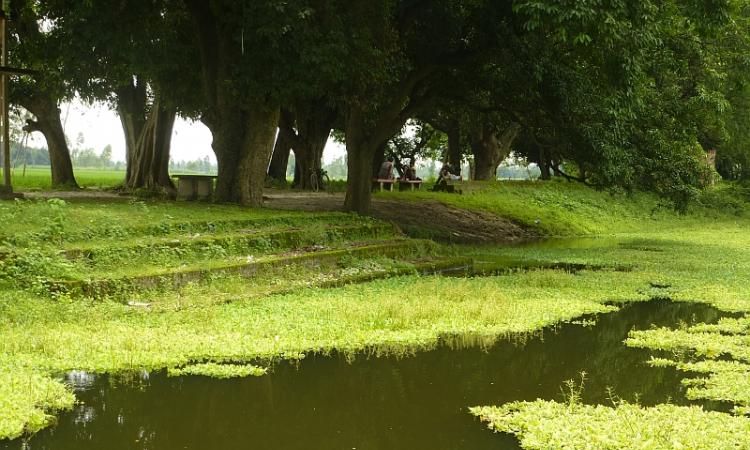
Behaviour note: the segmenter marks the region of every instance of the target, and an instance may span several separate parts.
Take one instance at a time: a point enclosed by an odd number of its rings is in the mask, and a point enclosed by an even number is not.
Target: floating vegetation
[[[0,366],[0,438],[13,438],[18,437],[25,433],[33,433],[44,428],[55,421],[54,413],[72,408],[75,401],[74,395],[60,382],[35,371],[16,367],[10,368]]]
[[[268,372],[267,368],[251,365],[223,364],[208,362],[188,365],[180,368],[169,368],[167,372],[170,377],[191,375],[206,376],[220,379],[237,378],[252,376],[260,376],[264,375]]]
[[[638,449],[661,450],[683,449],[704,450],[743,448],[750,446],[750,419],[732,416],[724,413],[710,412],[695,406],[686,407],[664,404],[646,408],[634,404],[618,403],[614,407],[585,405],[574,403],[559,403],[551,401],[538,400],[533,402],[514,402],[498,407],[473,407],[470,412],[488,424],[489,428],[495,431],[513,434],[518,437],[522,448],[529,450],[556,449]]]
[[[683,382],[687,387],[686,398],[694,400],[713,400],[733,403],[735,414],[747,414],[750,410],[750,338],[748,334],[748,317],[740,318],[724,318],[715,324],[700,324],[676,330],[665,328],[631,332],[626,342],[627,346],[673,352],[676,358],[651,358],[649,364],[655,367],[671,366],[683,372],[706,375],[698,378],[686,378]]]

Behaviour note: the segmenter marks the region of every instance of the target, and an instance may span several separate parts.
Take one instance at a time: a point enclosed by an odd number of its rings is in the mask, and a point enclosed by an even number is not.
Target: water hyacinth
[[[634,449],[663,450],[683,449],[704,450],[743,448],[750,446],[750,419],[732,416],[722,413],[706,411],[699,407],[682,407],[666,404],[647,408],[632,404],[621,403],[611,407],[600,405],[584,405],[538,400],[534,402],[516,402],[497,407],[473,407],[470,412],[488,425],[494,431],[513,434],[518,437],[522,448],[529,450],[564,449],[589,450],[630,450]]]
[[[251,376],[260,376],[264,375],[268,372],[267,368],[260,367],[252,365],[222,364],[209,362],[207,363],[192,364],[179,368],[169,368],[167,373],[170,377],[191,375],[206,376],[220,379],[235,378],[239,378]]]

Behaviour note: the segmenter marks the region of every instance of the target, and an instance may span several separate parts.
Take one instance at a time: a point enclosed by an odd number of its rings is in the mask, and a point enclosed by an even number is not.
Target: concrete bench
[[[398,181],[399,185],[399,189],[400,191],[409,190],[419,190],[421,186],[422,182],[422,180],[400,180]]]
[[[178,180],[177,187],[177,196],[178,200],[208,200],[212,198],[214,190],[214,180],[218,177],[213,175],[179,174],[172,176]]]
[[[373,178],[373,189],[377,188],[381,191],[385,190],[392,191],[393,187],[397,180],[393,179],[383,179]]]

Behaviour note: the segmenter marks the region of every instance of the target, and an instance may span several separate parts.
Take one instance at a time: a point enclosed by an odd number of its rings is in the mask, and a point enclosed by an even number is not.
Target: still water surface
[[[269,375],[257,378],[218,380],[200,377],[169,378],[161,372],[124,383],[106,376],[77,375],[68,378],[77,384],[77,396],[82,402],[71,412],[61,414],[58,426],[43,431],[28,440],[0,443],[2,449],[60,450],[127,449],[154,450],[199,449],[464,449],[518,449],[515,438],[492,433],[466,412],[468,406],[500,404],[516,400],[563,399],[561,387],[567,379],[578,379],[581,371],[587,372],[583,401],[610,404],[608,386],[620,399],[639,400],[646,405],[662,402],[686,403],[680,383],[681,375],[668,368],[650,368],[644,364],[650,352],[626,348],[622,342],[630,329],[657,326],[676,326],[679,322],[716,321],[720,314],[707,306],[657,301],[626,306],[621,312],[599,316],[595,326],[563,325],[520,342],[502,341],[488,349],[473,347],[457,349],[444,346],[406,358],[357,358],[352,362],[343,356],[309,356],[299,364],[285,362],[275,365]]]

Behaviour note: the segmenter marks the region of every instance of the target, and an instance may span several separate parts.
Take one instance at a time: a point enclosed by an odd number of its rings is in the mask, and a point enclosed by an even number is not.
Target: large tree
[[[282,112],[286,119],[280,121],[279,140],[288,138],[295,155],[295,187],[305,190],[312,188],[311,181],[312,174],[318,174],[321,168],[323,152],[337,117],[336,110],[326,103],[327,99],[321,98],[315,100],[297,103],[292,111],[286,110]]]
[[[359,37],[349,44],[354,55],[349,61],[350,75],[344,102],[345,127],[349,174],[345,208],[360,213],[369,213],[374,159],[390,138],[398,132],[409,118],[417,115],[440,90],[446,87],[440,82],[445,73],[457,67],[475,67],[503,43],[497,38],[498,30],[505,27],[512,14],[507,4],[478,0],[469,2],[435,1],[370,2],[348,8],[345,12],[350,34]]]
[[[54,24],[49,32],[66,45],[58,52],[70,68],[63,73],[80,96],[87,101],[104,101],[117,111],[123,128],[126,146],[126,176],[124,182],[125,188],[170,189],[174,187],[168,173],[168,166],[172,129],[179,105],[188,113],[192,112],[191,105],[184,93],[185,86],[197,79],[183,69],[191,57],[190,46],[184,43],[189,39],[184,15],[167,14],[173,4],[168,0],[131,0],[127,2],[112,1],[107,3],[75,2],[48,0],[43,5]]]
[[[73,89],[61,75],[69,66],[59,55],[59,49],[64,44],[42,28],[44,17],[40,15],[37,3],[31,0],[12,1],[10,15],[10,64],[36,70],[35,76],[24,76],[10,84],[10,99],[11,103],[21,106],[33,114],[36,119],[29,119],[24,129],[28,132],[41,132],[45,138],[50,156],[52,186],[58,188],[73,188],[77,187],[68,146],[61,118],[60,103],[72,97],[74,93]]]

